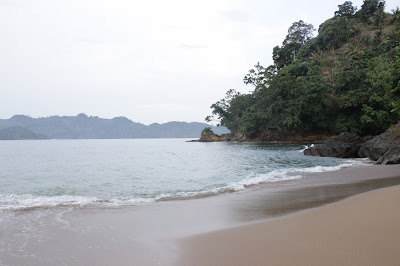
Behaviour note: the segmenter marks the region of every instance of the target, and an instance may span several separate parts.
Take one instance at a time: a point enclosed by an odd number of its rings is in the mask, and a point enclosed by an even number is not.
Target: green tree
[[[299,44],[302,46],[308,41],[312,38],[313,34],[314,28],[312,24],[308,24],[301,20],[297,22],[295,22],[289,27],[287,36],[283,42],[283,45],[286,45],[290,43],[294,43]]]
[[[400,10],[398,6],[397,8],[392,10],[393,17],[392,18],[390,23],[392,24],[397,21],[400,21]]]
[[[391,71],[392,82],[391,87],[391,93],[393,94],[394,98],[393,102],[392,103],[392,112],[396,112],[400,115],[400,64],[400,45],[395,48],[395,59],[394,66]]]
[[[209,116],[204,119],[208,122],[213,121],[219,121],[219,126],[226,126],[231,132],[235,134],[239,132],[239,127],[240,119],[245,112],[254,104],[254,96],[251,94],[241,94],[232,89],[226,93],[225,98],[211,105],[212,112],[213,116]]]
[[[356,12],[357,8],[353,6],[351,1],[347,1],[342,4],[343,5],[338,5],[339,9],[338,11],[335,11],[335,17],[351,17]]]
[[[364,0],[363,5],[362,5],[360,10],[358,13],[362,20],[363,20],[366,22],[368,22],[369,18],[373,17],[374,14],[378,11],[384,11],[385,3],[385,1],[383,0]]]
[[[258,90],[264,87],[268,86],[268,83],[271,78],[275,75],[277,70],[276,66],[272,65],[266,68],[262,66],[261,66],[259,62],[258,61],[256,65],[254,65],[254,69],[250,69],[248,73],[244,78],[243,80],[246,85],[251,85],[255,86],[255,90]]]
[[[293,23],[289,28],[287,36],[286,37],[282,44],[282,47],[276,46],[273,50],[273,58],[275,65],[278,70],[288,65],[294,61],[297,53],[301,47],[305,45],[312,37],[315,30],[312,24],[308,24],[301,20]]]

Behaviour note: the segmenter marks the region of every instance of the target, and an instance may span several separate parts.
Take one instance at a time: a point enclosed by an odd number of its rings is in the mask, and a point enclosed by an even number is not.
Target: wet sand
[[[233,261],[224,261],[234,253],[241,256],[243,264],[266,264],[264,255],[259,257],[264,250],[250,248],[253,242],[265,240],[265,234],[275,231],[267,228],[264,233],[264,223],[259,222],[271,220],[278,225],[290,217],[276,218],[289,214],[338,201],[360,193],[391,186],[400,185],[400,165],[390,166],[371,166],[347,168],[332,172],[314,173],[304,173],[301,179],[289,181],[263,184],[249,188],[243,191],[198,199],[158,202],[144,205],[114,208],[84,207],[79,208],[63,207],[20,211],[0,212],[0,265],[60,265],[64,264],[97,265],[147,265],[212,264],[211,258],[221,258],[221,264],[229,264]],[[329,214],[321,214],[312,219],[304,220],[304,227],[299,227],[297,222],[287,222],[288,229],[281,227],[282,232],[276,240],[268,243],[275,247],[274,252],[289,257],[285,242],[280,240],[280,236],[293,237],[290,242],[300,246],[302,239],[307,239],[314,229],[319,232],[304,248],[320,257],[318,246],[330,246],[329,237],[318,240],[317,236],[329,231],[333,218],[329,219]],[[369,210],[375,218],[376,226],[393,229],[386,225],[385,214]],[[394,214],[396,209],[392,204],[400,202],[397,198],[381,204],[381,211],[389,210]],[[351,217],[348,213],[356,214],[360,212],[356,207],[346,211],[338,210],[334,217]],[[360,253],[365,245],[353,244],[357,247],[350,246],[343,252]],[[244,239],[239,241],[229,239],[236,236]],[[298,215],[306,215],[315,211],[311,210]],[[317,210],[329,209],[330,204]],[[218,252],[206,249],[213,246]],[[366,216],[360,220],[371,220]],[[230,246],[225,248],[228,238]],[[299,257],[303,249],[298,249]],[[262,247],[263,242],[256,246]]]
[[[235,228],[209,233],[187,238],[182,241],[182,257],[177,265],[400,265],[400,186],[394,186],[365,193],[337,203],[260,223],[256,223]]]

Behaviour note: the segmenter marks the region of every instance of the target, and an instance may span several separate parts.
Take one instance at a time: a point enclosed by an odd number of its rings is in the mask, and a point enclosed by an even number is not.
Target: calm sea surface
[[[116,206],[138,204],[160,200],[176,199],[203,196],[219,193],[244,189],[249,185],[267,182],[276,182],[301,178],[301,173],[329,171],[360,163],[360,161],[329,158],[307,157],[302,154],[305,145],[234,143],[188,143],[186,139],[126,139],[122,140],[48,140],[0,141],[0,210],[39,207],[97,205]]]

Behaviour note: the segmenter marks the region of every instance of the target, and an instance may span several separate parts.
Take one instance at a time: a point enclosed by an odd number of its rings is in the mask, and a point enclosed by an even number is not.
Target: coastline
[[[130,265],[134,262],[143,265],[175,265],[179,263],[197,264],[193,259],[200,253],[194,253],[190,261],[185,261],[185,256],[192,253],[191,244],[183,244],[188,237],[199,237],[203,234],[217,235],[226,230],[235,230],[243,226],[254,226],[258,223],[262,223],[293,216],[315,210],[310,208],[323,206],[320,210],[332,205],[326,205],[368,191],[391,186],[400,185],[400,165],[385,166],[369,165],[360,167],[350,167],[331,172],[304,172],[301,179],[271,183],[266,183],[233,193],[226,193],[215,196],[196,199],[154,202],[146,205],[112,208],[84,207],[80,208],[68,207],[42,208],[31,210],[0,213],[0,256],[0,264],[11,265],[31,264],[35,265],[74,264],[107,264]],[[196,247],[195,252],[202,251]]]
[[[181,240],[182,253],[177,265],[320,265],[397,265],[400,260],[399,245],[400,247],[400,212],[397,207],[400,200],[400,185],[359,194],[338,202],[298,213],[266,221],[194,236]]]

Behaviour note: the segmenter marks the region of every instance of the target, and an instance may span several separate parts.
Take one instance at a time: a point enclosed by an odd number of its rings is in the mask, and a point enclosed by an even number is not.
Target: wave
[[[293,180],[300,179],[303,173],[316,173],[323,172],[336,171],[347,167],[367,165],[364,160],[349,160],[344,163],[337,166],[318,166],[306,168],[292,168],[280,170],[276,170],[265,174],[250,176],[238,182],[232,183],[229,187],[236,191],[242,190],[250,186],[271,182],[276,182]]]
[[[301,153],[304,153],[305,150],[311,148],[315,146],[316,145],[313,144],[309,145],[304,145],[303,149],[297,150]]]
[[[0,195],[0,211],[11,210],[31,210],[41,208],[66,207],[73,207],[96,206],[110,207],[131,206],[149,203],[159,201],[181,200],[207,197],[219,194],[240,191],[252,186],[265,183],[289,181],[300,179],[304,173],[315,173],[332,171],[336,171],[347,167],[368,165],[368,160],[349,160],[337,166],[318,166],[306,168],[292,168],[272,171],[264,174],[252,174],[242,180],[228,184],[224,186],[198,191],[192,191],[160,194],[153,197],[146,198],[134,197],[105,198],[99,197],[91,197],[64,195],[60,196],[38,196],[30,194],[18,195]]]

